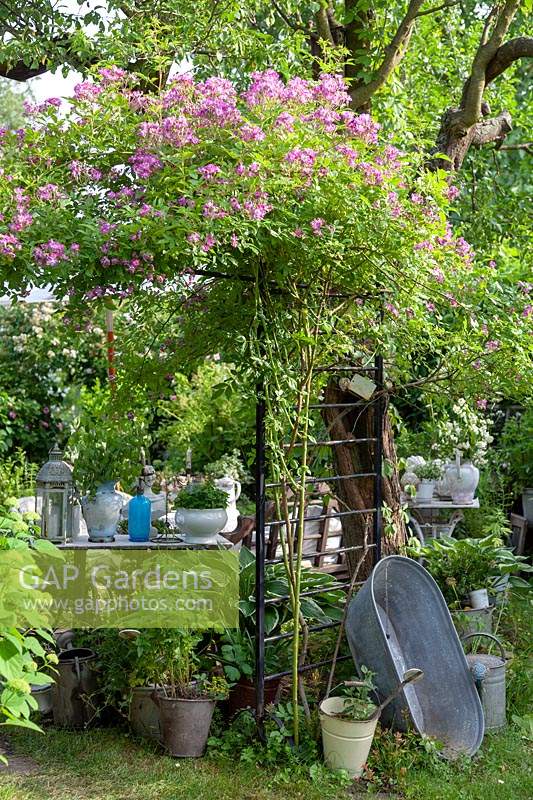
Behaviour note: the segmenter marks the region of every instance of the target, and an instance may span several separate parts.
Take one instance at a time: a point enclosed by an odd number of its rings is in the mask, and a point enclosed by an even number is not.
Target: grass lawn
[[[242,765],[237,761],[213,761],[209,759],[194,761],[179,761],[160,755],[153,747],[130,738],[122,731],[111,729],[96,729],[83,734],[48,729],[45,735],[23,732],[10,735],[10,742],[16,753],[30,756],[37,762],[38,771],[30,775],[0,775],[0,800],[197,800],[298,800],[328,800],[358,797],[366,791],[363,787],[345,789],[320,777],[316,780],[299,776],[280,784],[278,771],[259,770],[254,766]],[[486,738],[480,757],[473,762],[453,766],[444,764],[432,769],[408,770],[406,788],[399,796],[419,800],[531,800],[533,796],[533,756],[531,744],[520,738],[519,730],[514,725],[502,734]]]

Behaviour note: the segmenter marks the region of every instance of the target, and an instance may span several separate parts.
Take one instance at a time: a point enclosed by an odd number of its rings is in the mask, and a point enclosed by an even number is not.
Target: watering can
[[[466,655],[468,665],[476,683],[482,704],[485,721],[485,731],[493,731],[506,727],[506,692],[505,677],[506,667],[505,652],[502,644],[498,638],[491,634],[481,632],[472,633],[462,637],[462,643],[471,638],[484,637],[490,639],[498,645],[500,652],[500,656],[479,653]]]

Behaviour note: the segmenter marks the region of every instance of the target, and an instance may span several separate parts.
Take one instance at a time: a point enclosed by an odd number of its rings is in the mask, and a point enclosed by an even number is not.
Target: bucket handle
[[[490,639],[495,642],[498,646],[500,650],[500,655],[503,661],[506,662],[506,657],[504,648],[502,643],[495,635],[484,632],[479,632],[477,633],[473,633],[467,634],[461,637],[461,642],[464,642],[468,639],[479,637],[485,637]]]

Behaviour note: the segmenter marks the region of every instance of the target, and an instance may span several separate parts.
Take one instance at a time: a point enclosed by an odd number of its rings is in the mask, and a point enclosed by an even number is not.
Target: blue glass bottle
[[[151,502],[144,495],[144,491],[140,480],[136,496],[131,499],[128,505],[128,528],[129,540],[135,542],[149,542],[151,524]]]

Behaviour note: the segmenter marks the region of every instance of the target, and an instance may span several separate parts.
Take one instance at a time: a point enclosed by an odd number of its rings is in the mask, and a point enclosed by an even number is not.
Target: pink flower
[[[477,400],[476,399],[476,404],[477,408],[481,410],[485,410],[487,407],[488,402],[486,398],[482,398]]]
[[[202,177],[206,180],[210,180],[214,178],[214,177],[221,172],[220,167],[214,164],[210,163],[202,167],[198,168],[198,171]]]
[[[302,228],[298,227],[293,232],[293,236],[297,238],[303,238],[304,236],[304,232]]]
[[[317,151],[310,148],[304,148],[296,147],[285,154],[285,159],[288,163],[295,164],[305,167],[312,167],[318,155]]]
[[[397,308],[395,306],[388,302],[385,303],[385,308],[392,316],[396,318],[399,317],[399,312]]]
[[[424,203],[424,200],[423,196],[418,193],[412,193],[410,196],[410,200],[415,204],[420,205]]]
[[[39,266],[47,267],[48,266],[54,267],[64,261],[68,261],[65,245],[55,240],[52,239],[41,245],[36,245],[33,251],[34,259]]]
[[[313,86],[313,94],[315,99],[320,101],[325,102],[334,107],[341,107],[348,106],[350,102],[350,97],[348,93],[346,84],[342,75],[322,74],[318,83]]]
[[[441,285],[444,281],[444,275],[442,271],[438,268],[434,268],[431,273],[435,279]]]
[[[474,369],[478,370],[480,369],[482,365],[480,360],[479,359],[474,362],[473,363],[472,365]]]
[[[496,268],[496,261],[492,260],[490,260],[488,266],[493,269]]]
[[[16,411],[10,410],[8,412],[8,417],[12,420],[16,419],[17,417]]]
[[[522,316],[527,319],[527,318],[533,314],[533,305],[529,304],[523,309]]]
[[[342,111],[341,118],[349,133],[356,138],[360,139],[368,144],[376,144],[378,139],[377,134],[380,128],[379,124],[373,121],[369,114],[356,115],[353,111],[349,110]],[[393,147],[390,154],[394,151],[399,152]]]
[[[265,139],[265,133],[259,126],[255,125],[246,124],[241,127],[240,132],[241,139],[246,142],[255,141],[261,141]]]
[[[325,224],[325,220],[321,218],[316,218],[310,221],[310,226],[312,231],[315,236],[322,236],[322,229]]]
[[[233,248],[237,248],[238,247],[239,241],[238,236],[234,233],[233,232],[230,238],[230,243]]]
[[[36,193],[38,199],[44,201],[48,201],[56,199],[60,196],[60,191],[58,186],[51,183],[49,183],[37,188]]]
[[[293,115],[288,112],[283,112],[279,114],[274,124],[277,127],[283,127],[288,131],[292,131],[294,127],[295,119]]]
[[[146,179],[150,177],[153,173],[162,168],[163,164],[159,158],[146,150],[139,149],[129,158],[129,163],[132,164],[133,169],[137,177]]]
[[[260,72],[261,71],[252,72],[252,83],[247,91],[243,95],[244,100],[252,107],[263,103],[269,100],[281,100],[285,92],[285,87],[277,71],[270,69]]]
[[[102,79],[102,83],[104,86],[121,80],[127,75],[126,71],[118,67],[114,66],[110,68],[100,68],[98,71]]]
[[[210,250],[215,246],[216,242],[216,238],[212,234],[208,234],[205,238],[204,242],[202,245],[202,249],[204,252],[208,252]]]
[[[103,91],[102,87],[87,81],[74,85],[74,95],[76,99],[90,101],[95,100],[98,96]]]
[[[433,312],[436,310],[436,306],[431,302],[426,302],[426,308],[428,311]]]
[[[489,352],[493,352],[499,348],[500,344],[498,340],[490,340],[486,342],[485,346],[485,350]]]
[[[200,234],[196,232],[193,232],[187,235],[187,241],[191,244],[197,244],[200,240],[201,239]]]
[[[453,185],[450,185],[444,192],[444,196],[451,202],[455,200],[459,195],[460,193],[458,189],[458,188]]]

